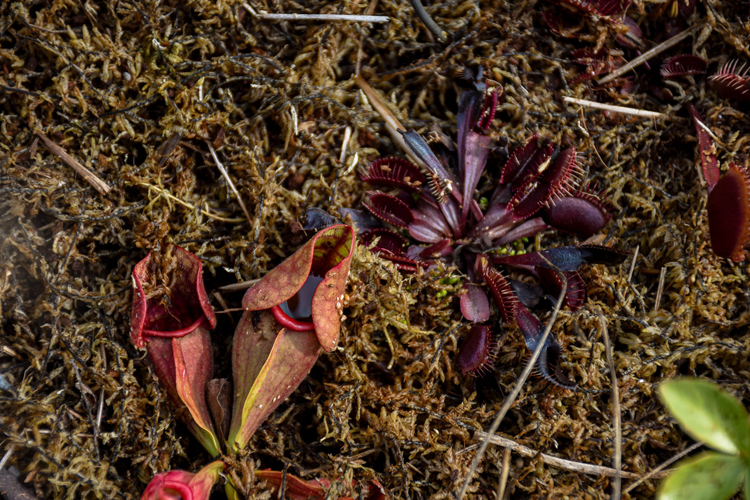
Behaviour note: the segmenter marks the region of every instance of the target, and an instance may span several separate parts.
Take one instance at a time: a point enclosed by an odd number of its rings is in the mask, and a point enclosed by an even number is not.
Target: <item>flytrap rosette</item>
[[[473,88],[462,93],[458,103],[456,148],[448,140],[429,143],[413,129],[403,132],[404,141],[414,157],[418,158],[421,170],[408,161],[388,158],[375,161],[360,171],[362,180],[383,191],[369,191],[362,205],[385,226],[367,226],[362,235],[374,253],[391,261],[402,270],[413,272],[439,263],[454,265],[467,276],[458,303],[462,316],[474,325],[460,349],[457,362],[464,373],[481,374],[491,363],[491,332],[483,323],[491,319],[490,296],[494,299],[505,322],[516,322],[515,306],[518,300],[505,277],[489,263],[524,267],[537,277],[549,293],[558,290],[564,281],[568,284],[565,303],[572,309],[580,308],[586,297],[585,283],[575,269],[586,263],[621,262],[622,255],[608,249],[583,246],[505,261],[498,255],[516,255],[516,250],[503,247],[548,230],[558,230],[586,239],[601,231],[610,218],[606,201],[586,183],[575,147],[560,148],[550,140],[534,135],[507,155],[505,147],[497,148],[487,134],[503,89],[488,89],[481,76],[481,69],[464,71]],[[612,14],[625,4],[604,0],[600,2],[576,2],[579,7],[590,7],[590,12]],[[497,180],[488,185],[484,173],[491,156],[505,157]],[[477,196],[477,190],[492,193],[488,198]],[[540,270],[548,261],[551,270]]]
[[[246,293],[243,299],[244,315],[236,330],[233,342],[232,364],[235,392],[233,413],[228,442],[235,449],[243,448],[261,424],[276,407],[294,391],[313,367],[321,351],[332,352],[338,342],[344,295],[355,243],[354,231],[349,225],[335,225],[320,231],[305,245],[271,271]]]
[[[174,470],[158,474],[149,483],[140,500],[209,500],[211,490],[220,477],[220,473],[224,470],[224,462],[216,461],[205,467],[195,474],[180,470]]]
[[[209,303],[202,279],[202,264],[195,255],[177,246],[170,246],[164,254],[158,255],[151,253],[136,265],[133,271],[134,296],[131,323],[131,340],[136,347],[145,347],[157,377],[168,393],[177,410],[177,414],[206,449],[213,455],[218,455],[220,448],[219,442],[214,432],[206,399],[206,387],[211,379],[213,368],[212,348],[208,329],[216,326],[216,317]]]

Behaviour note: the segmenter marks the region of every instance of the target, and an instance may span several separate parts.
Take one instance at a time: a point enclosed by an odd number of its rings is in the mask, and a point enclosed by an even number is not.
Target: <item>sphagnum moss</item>
[[[621,248],[640,248],[631,279],[624,268],[587,268],[588,301],[577,313],[561,312],[554,328],[567,353],[564,369],[580,383],[580,392],[562,393],[532,378],[502,426],[501,434],[547,454],[606,467],[613,455],[609,379],[596,313],[601,309],[608,319],[621,393],[623,470],[643,474],[690,444],[656,400],[654,388],[664,379],[684,373],[719,380],[748,404],[747,269],[712,255],[693,128],[678,104],[690,98],[722,145],[718,153],[722,163],[747,154],[748,120],[743,105],[720,99],[700,77],[673,85],[674,105],[650,96],[648,70],[640,67],[632,77],[646,79],[626,95],[599,89],[589,81],[572,83],[584,68],[572,60],[572,51],[584,45],[611,44],[612,30],[591,17],[580,17],[580,40],[553,35],[543,18],[554,4],[492,1],[425,3],[431,16],[450,36],[447,45],[434,42],[406,2],[380,1],[374,13],[391,16],[389,24],[260,22],[234,1],[190,2],[13,3],[0,12],[0,234],[0,452],[39,498],[137,498],[153,474],[173,468],[196,469],[209,462],[176,419],[144,356],[127,344],[132,267],[153,247],[176,242],[202,257],[209,296],[221,285],[259,277],[292,252],[293,224],[308,208],[358,207],[364,190],[353,169],[338,162],[347,125],[352,131],[347,157],[363,162],[397,152],[379,117],[352,81],[357,69],[384,97],[405,126],[425,134],[433,126],[455,136],[456,78],[466,65],[480,64],[508,96],[496,120],[494,139],[518,146],[536,132],[558,143],[582,148],[589,171],[616,209],[606,236]],[[464,478],[473,455],[473,432],[486,428],[523,367],[523,343],[513,331],[501,337],[497,363],[491,375],[474,381],[461,377],[453,361],[464,330],[453,304],[457,287],[444,285],[450,269],[427,270],[407,277],[359,247],[353,263],[340,351],[321,358],[310,377],[253,437],[247,457],[230,472],[246,479],[251,468],[284,467],[305,478],[324,476],[333,480],[378,478],[395,498],[448,498]],[[707,26],[676,49],[707,58],[710,71],[729,57],[748,57],[748,37],[728,2],[712,2],[710,17],[701,4],[691,18],[671,18],[661,5],[638,3],[629,11],[653,43],[667,37],[669,23]],[[580,475],[512,454],[506,495],[510,498],[608,498],[609,478]],[[670,121],[652,121],[563,106],[562,95],[664,112]],[[37,129],[109,184],[113,191],[102,196],[35,139]],[[494,498],[504,452],[492,445],[469,489],[472,498]],[[364,13],[367,3],[252,4],[267,11]],[[236,313],[221,313],[215,336],[217,372],[229,373],[227,351]],[[248,223],[210,155],[207,141],[216,150],[252,216]],[[651,497],[656,482],[647,480],[625,496]],[[667,268],[659,310],[653,311],[661,268]],[[221,292],[228,308],[239,307],[241,295]],[[498,173],[490,163],[485,183]],[[557,243],[541,239],[538,250]]]

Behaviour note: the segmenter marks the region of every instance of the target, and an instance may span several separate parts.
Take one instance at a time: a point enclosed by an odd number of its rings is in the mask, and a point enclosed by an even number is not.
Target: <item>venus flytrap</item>
[[[372,251],[391,261],[402,271],[413,272],[439,262],[455,265],[467,278],[458,301],[462,315],[476,327],[491,320],[490,300],[494,300],[505,324],[518,323],[528,346],[538,334],[537,320],[528,309],[536,304],[540,297],[524,302],[513,289],[521,285],[506,278],[494,265],[515,265],[508,258],[524,255],[524,241],[544,231],[555,230],[587,238],[599,232],[609,220],[608,207],[591,186],[583,182],[584,173],[574,147],[561,149],[550,141],[535,135],[512,151],[501,170],[500,177],[491,196],[474,198],[494,146],[488,133],[503,89],[488,89],[480,70],[466,72],[473,86],[459,97],[455,151],[441,142],[431,145],[414,130],[402,132],[404,141],[413,156],[421,159],[422,167],[402,158],[381,158],[361,170],[360,178],[378,190],[368,192],[363,203],[368,212],[387,225],[379,227],[362,215],[357,216],[363,240],[372,245]],[[481,374],[491,365],[496,342],[491,328],[472,328],[460,348],[458,363],[463,374]],[[565,304],[572,310],[581,306],[585,297],[585,284],[578,271],[579,266],[594,261],[580,258],[574,269],[540,269],[538,262],[524,267],[553,295],[559,289],[563,274],[570,285]],[[539,373],[555,385],[568,389],[577,387],[559,370],[560,346],[550,336],[550,356],[539,356]],[[601,247],[595,252],[610,265],[624,261],[625,253]],[[575,247],[551,249],[561,255],[578,255],[586,250]],[[533,263],[545,259],[535,254],[526,254]]]
[[[706,381],[686,378],[665,382],[658,388],[661,398],[670,413],[690,436],[715,450],[682,461],[675,471],[662,482],[657,496],[657,500],[726,500],[733,496],[745,481],[744,495],[746,500],[750,500],[750,486],[748,482],[750,475],[750,425],[747,412],[740,402],[714,384]]]

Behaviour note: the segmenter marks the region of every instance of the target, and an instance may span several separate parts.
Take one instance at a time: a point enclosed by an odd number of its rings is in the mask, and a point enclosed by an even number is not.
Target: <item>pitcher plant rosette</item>
[[[185,422],[191,432],[212,456],[219,455],[220,445],[213,428],[206,400],[206,387],[211,379],[213,368],[212,346],[208,329],[216,326],[216,317],[207,297],[202,278],[202,265],[198,257],[178,246],[170,246],[162,256],[151,252],[134,267],[133,274],[134,297],[131,324],[131,341],[137,348],[145,347],[156,375],[176,407],[177,416]]]
[[[343,299],[355,243],[354,231],[350,226],[338,224],[321,230],[296,252],[271,271],[246,293],[243,302],[245,313],[235,332],[232,355],[233,385],[227,379],[212,379],[213,364],[211,340],[208,329],[216,326],[216,317],[209,303],[202,279],[202,266],[198,257],[177,246],[169,246],[164,253],[151,253],[136,265],[133,272],[134,297],[131,324],[131,341],[137,347],[146,349],[154,371],[177,409],[177,415],[213,457],[225,450],[232,452],[243,449],[260,425],[297,387],[308,374],[322,351],[330,352],[337,347],[343,307]],[[159,474],[150,482],[142,499],[206,499],[224,466],[219,460],[196,474],[177,470]],[[237,496],[231,484],[227,484],[227,491]]]
[[[339,224],[323,229],[295,253],[271,271],[246,293],[243,299],[243,307],[246,311],[236,331],[233,342],[232,368],[234,379],[234,407],[228,442],[235,450],[244,448],[253,434],[273,410],[292,393],[311,370],[321,351],[332,352],[338,343],[344,295],[354,248],[355,234],[351,226]]]

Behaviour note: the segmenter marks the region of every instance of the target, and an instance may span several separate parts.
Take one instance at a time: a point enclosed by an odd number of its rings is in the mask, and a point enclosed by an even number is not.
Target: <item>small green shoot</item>
[[[719,452],[709,452],[684,460],[673,473],[662,482],[657,496],[657,500],[726,500],[733,496],[750,473],[750,426],[747,412],[740,402],[714,384],[706,381],[688,378],[665,382],[659,388],[661,399],[670,413],[690,436]],[[745,500],[750,500],[750,488],[745,480]]]

